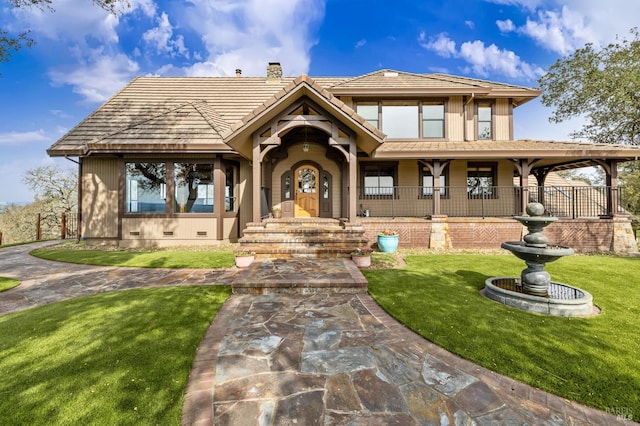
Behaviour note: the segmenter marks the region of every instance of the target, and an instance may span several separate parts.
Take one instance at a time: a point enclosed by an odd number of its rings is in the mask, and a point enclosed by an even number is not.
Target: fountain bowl
[[[537,247],[528,245],[522,241],[515,242],[502,242],[501,247],[511,252],[519,258],[525,261],[531,261],[537,263],[546,263],[553,262],[561,257],[574,254],[574,250],[572,248],[564,246],[549,244],[544,247]]]
[[[554,316],[567,317],[583,317],[597,314],[597,308],[594,307],[592,295],[584,290],[561,283],[553,282],[549,285],[549,296],[544,297],[524,293],[520,278],[514,277],[493,277],[486,279],[483,291],[484,296],[499,303],[525,311]]]

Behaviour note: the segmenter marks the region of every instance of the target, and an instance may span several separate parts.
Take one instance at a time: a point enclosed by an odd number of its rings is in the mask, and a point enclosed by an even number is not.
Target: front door
[[[318,180],[319,173],[317,168],[310,165],[303,165],[294,170],[295,186],[295,217],[319,217],[319,203]]]

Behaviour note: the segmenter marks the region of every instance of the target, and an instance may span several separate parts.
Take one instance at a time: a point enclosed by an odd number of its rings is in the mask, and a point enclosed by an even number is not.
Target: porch
[[[359,200],[359,216],[375,218],[421,218],[437,216],[446,216],[450,218],[483,218],[510,217],[523,214],[527,202],[541,202],[545,207],[546,215],[566,219],[602,218],[630,214],[624,208],[624,192],[621,188],[602,186],[530,186],[522,188],[518,186],[495,186],[479,188],[463,187],[449,187],[396,186],[375,188],[375,192],[358,188]]]

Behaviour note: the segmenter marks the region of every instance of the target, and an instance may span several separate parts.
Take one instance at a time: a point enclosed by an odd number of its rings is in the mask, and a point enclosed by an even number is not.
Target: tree
[[[27,30],[15,35],[10,35],[8,31],[0,28],[0,62],[9,62],[12,52],[16,52],[24,47],[31,47],[36,41],[30,37],[31,30]],[[31,7],[36,7],[42,9],[47,9],[53,12],[52,0],[7,0],[14,8]],[[122,0],[92,0],[93,3],[112,13],[116,13],[116,5]]]
[[[572,136],[589,140],[596,143],[614,143],[640,145],[640,33],[637,27],[630,31],[631,40],[617,38],[616,42],[598,50],[592,44],[588,44],[567,57],[559,59],[538,82],[542,91],[542,105],[555,108],[549,120],[556,123],[562,122],[573,117],[584,116],[588,121],[581,129],[573,133]]]
[[[35,194],[35,201],[27,205],[10,205],[0,213],[0,232],[3,232],[3,243],[10,243],[34,240],[36,236],[36,217],[39,213],[41,217],[41,230],[43,238],[56,238],[60,237],[62,213],[77,212],[77,198],[78,192],[77,171],[72,168],[64,168],[56,166],[44,166],[29,170],[25,174],[23,180]]]
[[[621,185],[623,188],[623,203],[622,207],[631,213],[637,216],[640,216],[640,162],[629,162],[622,165],[619,177]]]

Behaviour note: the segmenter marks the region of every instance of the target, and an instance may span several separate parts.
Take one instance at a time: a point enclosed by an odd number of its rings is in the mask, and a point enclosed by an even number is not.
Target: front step
[[[244,235],[239,241],[242,248],[249,248],[254,251],[259,258],[280,258],[301,257],[324,258],[349,257],[351,252],[356,248],[365,246],[368,241],[364,236],[364,230],[361,226],[334,219],[312,218],[287,218],[283,219],[268,219],[260,223],[250,223],[244,231]]]

